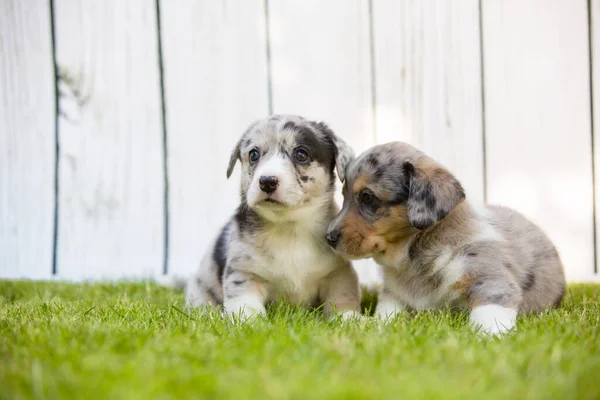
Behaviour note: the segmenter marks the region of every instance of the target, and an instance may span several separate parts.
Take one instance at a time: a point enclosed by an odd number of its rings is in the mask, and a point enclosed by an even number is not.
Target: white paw
[[[484,333],[490,335],[500,335],[509,331],[514,328],[516,324],[517,310],[513,308],[508,308],[492,304],[476,307],[472,310],[470,316],[470,321],[472,326],[479,329]]]
[[[351,310],[347,310],[338,315],[340,315],[342,321],[355,321],[360,322],[366,319],[365,318],[360,312],[361,311]]]
[[[233,299],[224,301],[224,307],[225,311],[230,318],[237,319],[242,322],[249,320],[250,318],[262,315],[266,315],[266,309],[260,300],[256,298],[248,296],[241,296]]]
[[[376,308],[374,316],[379,319],[384,321],[388,321],[392,319],[397,315],[405,312],[405,308],[392,301],[384,301],[379,302]]]

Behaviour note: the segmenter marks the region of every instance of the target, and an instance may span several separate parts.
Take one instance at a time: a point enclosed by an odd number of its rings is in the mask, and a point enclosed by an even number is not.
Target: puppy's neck
[[[428,256],[436,256],[442,253],[451,240],[453,242],[461,241],[467,238],[472,230],[470,225],[473,218],[476,213],[472,207],[467,201],[463,201],[456,206],[447,216],[432,226],[424,230],[406,230],[406,234],[393,243],[389,243],[385,252],[374,256],[375,261],[382,266],[396,269],[401,267],[422,253],[426,252]]]
[[[261,208],[257,207],[252,210],[262,222],[261,225],[263,231],[277,231],[282,229],[288,231],[304,231],[316,234],[323,234],[334,215],[333,199],[323,198],[313,198],[310,203],[298,207],[286,208]]]

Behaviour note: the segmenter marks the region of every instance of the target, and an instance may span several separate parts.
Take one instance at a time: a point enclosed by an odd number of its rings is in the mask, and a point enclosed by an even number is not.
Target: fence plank
[[[596,256],[600,255],[600,236],[598,233],[600,230],[600,180],[599,172],[600,164],[600,102],[600,0],[592,0],[590,3],[590,8],[591,38],[591,55],[593,106],[592,112],[593,116],[594,138],[595,136],[593,151],[595,170],[595,189],[596,209],[595,213],[596,239]],[[596,259],[596,272],[595,279],[600,281],[600,266]]]
[[[59,204],[58,273],[61,278],[95,278],[149,276],[161,272],[163,255],[163,195],[162,122],[160,96],[156,9],[154,0],[142,0],[89,2],[85,0],[55,0],[56,51],[60,77],[59,162]]]
[[[325,2],[314,0],[295,0],[291,1],[270,1],[269,14],[273,108],[276,113],[300,114],[312,119],[325,121],[359,153],[376,143],[373,130],[370,31],[368,2],[360,0],[338,0]],[[372,260],[354,263],[363,281],[370,282],[376,279]],[[339,202],[341,197],[340,190],[336,190]]]
[[[273,108],[276,113],[293,113],[328,122],[339,135],[347,139],[359,153],[374,144],[371,90],[371,74],[368,2],[359,0],[339,0],[324,2],[316,0],[270,1],[269,15],[272,76]]]
[[[560,0],[500,1],[485,1],[482,6],[485,84],[485,104],[488,198],[490,202],[506,204],[522,212],[540,225],[556,243],[565,264],[568,280],[587,280],[593,278],[594,258],[590,103],[588,21],[586,1],[570,2]]]
[[[449,168],[460,180],[467,192],[467,197],[481,203],[484,198],[483,150],[479,4],[478,0],[448,1],[380,0],[373,2],[373,34],[374,50],[376,135],[379,143],[397,140],[405,141],[416,146]]]
[[[167,101],[167,112],[170,232],[169,237],[169,273],[186,274],[198,268],[200,259],[219,229],[233,213],[239,202],[239,166],[228,182],[225,176],[229,157],[237,140],[251,122],[268,114],[267,67],[264,0],[258,0],[221,3],[207,0],[203,1],[188,0],[175,2],[163,0],[161,4],[161,27],[163,42],[165,85],[165,97]]]
[[[48,278],[52,273],[54,227],[55,133],[55,91],[52,48],[51,17],[48,1],[38,0],[34,1],[6,0],[2,3],[0,15],[0,178],[0,261],[0,278]]]

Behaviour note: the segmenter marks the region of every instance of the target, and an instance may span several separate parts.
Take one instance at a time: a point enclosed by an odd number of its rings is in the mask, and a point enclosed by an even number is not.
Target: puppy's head
[[[427,229],[445,217],[465,196],[463,189],[458,181],[438,163],[408,144],[395,142],[374,147],[359,156],[348,168],[346,181],[343,188],[344,200],[343,208],[329,226],[327,236],[328,243],[341,253],[350,258],[363,258],[385,253],[391,246],[422,230]]]
[[[253,123],[242,136],[233,151],[227,172],[227,178],[231,175],[237,161],[242,163],[242,203],[266,217],[283,218],[293,210],[328,203],[332,200],[335,183],[335,169],[343,182],[347,165],[353,158],[353,153],[350,147],[333,133],[324,123],[310,121],[298,116],[276,115]]]

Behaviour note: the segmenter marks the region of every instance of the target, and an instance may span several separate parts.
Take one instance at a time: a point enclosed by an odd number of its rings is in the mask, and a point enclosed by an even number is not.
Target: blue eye
[[[249,152],[249,159],[251,163],[255,163],[260,157],[260,153],[255,149],[254,149]]]
[[[295,159],[299,162],[302,163],[304,163],[308,161],[309,157],[308,152],[302,149],[297,149],[294,154]]]

